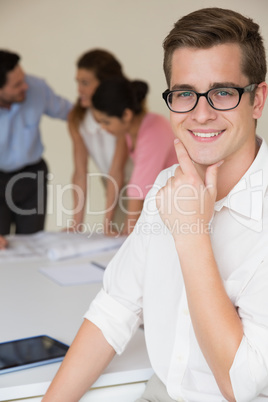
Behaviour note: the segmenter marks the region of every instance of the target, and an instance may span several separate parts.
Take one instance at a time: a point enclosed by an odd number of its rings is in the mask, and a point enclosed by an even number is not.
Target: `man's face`
[[[244,93],[240,103],[237,108],[227,111],[216,111],[208,103],[205,97],[200,98],[195,109],[187,113],[170,113],[170,121],[175,134],[184,144],[192,160],[200,165],[209,165],[221,160],[225,161],[235,158],[241,161],[248,153],[252,154],[252,149],[255,149],[255,119],[261,116],[256,110],[256,97],[253,105],[250,101],[250,93]],[[241,71],[241,50],[237,44],[223,44],[207,49],[200,49],[186,48],[176,49],[173,55],[172,63],[170,89],[192,89],[201,93],[205,92],[212,88],[229,86],[242,87],[252,84]]]
[[[9,108],[13,103],[19,103],[24,101],[25,99],[28,86],[25,80],[25,75],[23,71],[19,65],[18,65],[7,74],[7,79],[6,83],[4,87],[0,88],[0,106]]]

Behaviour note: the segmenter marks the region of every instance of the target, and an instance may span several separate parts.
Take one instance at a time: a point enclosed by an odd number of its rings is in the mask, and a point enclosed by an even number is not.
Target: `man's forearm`
[[[241,321],[234,306],[228,296],[224,288],[213,253],[209,236],[208,234],[199,235],[195,234],[191,235],[189,234],[186,242],[176,244],[181,264],[185,285],[189,309],[195,333],[201,349],[208,363],[223,394],[228,400],[233,401],[233,393],[229,375],[229,371],[232,365],[234,358],[243,336],[243,329]]]
[[[85,319],[74,341],[69,349],[61,366],[42,401],[45,402],[77,402],[97,379],[115,355],[115,351],[106,340],[99,328],[89,321]]]

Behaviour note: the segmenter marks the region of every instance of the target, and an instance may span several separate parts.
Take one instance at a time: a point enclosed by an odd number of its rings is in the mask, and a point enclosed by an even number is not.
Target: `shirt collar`
[[[245,221],[252,222],[252,220],[256,222],[261,222],[262,218],[263,204],[264,198],[268,185],[268,148],[264,139],[257,137],[257,141],[259,142],[260,146],[257,156],[248,170],[226,197],[216,202],[214,207],[215,211],[219,211],[224,207],[228,208],[232,213],[237,214]]]
[[[7,108],[0,107],[0,114],[2,114],[3,115],[12,113],[21,107],[21,103],[13,103],[9,109]]]

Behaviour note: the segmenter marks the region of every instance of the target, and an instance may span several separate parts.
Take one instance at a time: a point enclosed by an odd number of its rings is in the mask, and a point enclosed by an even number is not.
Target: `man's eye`
[[[217,93],[217,95],[222,96],[226,96],[231,95],[227,92],[225,91],[221,91]]]
[[[235,94],[234,91],[230,90],[222,89],[218,89],[220,90],[215,91],[214,95],[217,96],[222,97],[233,96]]]
[[[193,93],[189,91],[186,91],[178,93],[178,97],[190,97],[194,94]]]

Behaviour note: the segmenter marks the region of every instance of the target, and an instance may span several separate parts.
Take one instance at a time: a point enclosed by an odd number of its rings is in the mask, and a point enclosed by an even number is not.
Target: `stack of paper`
[[[60,238],[53,244],[51,244],[47,247],[46,252],[50,260],[56,261],[62,259],[78,256],[91,254],[114,249],[118,249],[123,243],[126,237],[109,237],[102,234],[94,233],[87,236],[83,235],[75,234],[70,234],[62,233]]]
[[[104,251],[118,249],[122,244],[126,238],[124,235],[116,238],[106,236],[102,234],[94,233],[84,234],[86,235],[72,233],[60,232],[40,232],[30,235],[13,235],[7,236],[8,244],[8,249],[0,251],[0,258],[8,260],[47,258],[52,261],[57,261],[63,259],[99,253]]]

